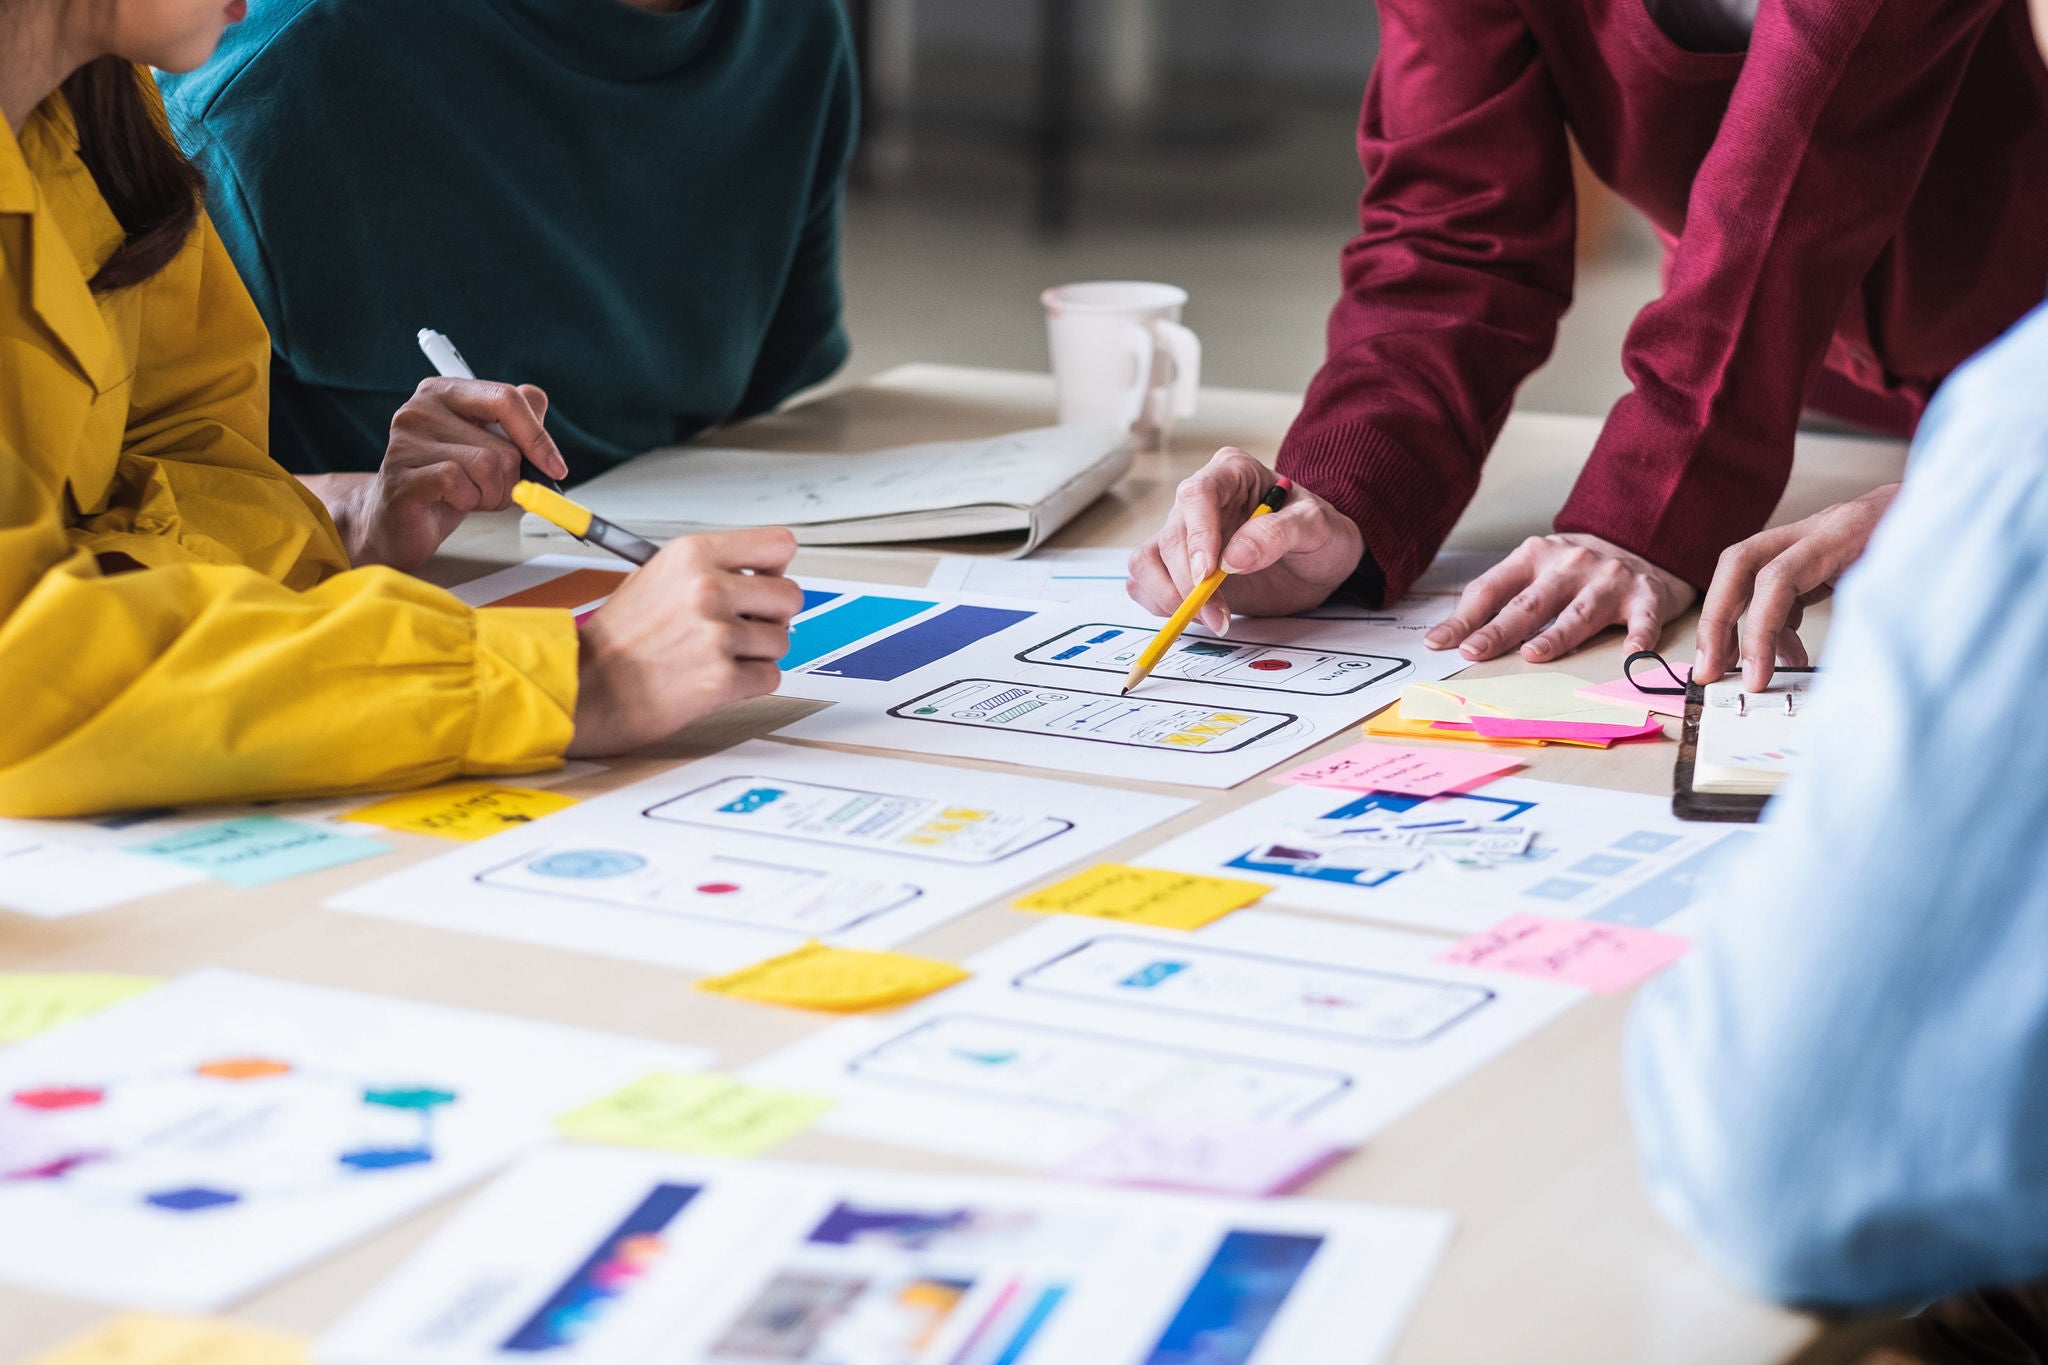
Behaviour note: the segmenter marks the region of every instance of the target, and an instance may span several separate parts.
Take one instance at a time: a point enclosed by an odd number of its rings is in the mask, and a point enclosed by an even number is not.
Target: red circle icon
[[[742,889],[739,885],[728,882],[713,882],[698,885],[697,889],[700,894],[713,895],[723,895],[736,893]]]
[[[1293,665],[1287,660],[1275,658],[1265,658],[1253,661],[1248,665],[1252,670],[1267,671],[1277,671],[1290,669]]]

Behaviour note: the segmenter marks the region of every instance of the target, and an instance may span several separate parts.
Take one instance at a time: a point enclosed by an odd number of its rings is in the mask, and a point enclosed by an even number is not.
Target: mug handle
[[[1152,323],[1153,329],[1173,361],[1175,372],[1172,384],[1174,417],[1183,419],[1195,416],[1200,377],[1202,348],[1198,336],[1184,325],[1161,319]]]
[[[1124,397],[1121,426],[1134,427],[1143,416],[1151,391],[1151,378],[1156,356],[1157,345],[1152,330],[1139,322],[1126,322],[1124,326],[1124,334],[1134,361],[1133,374]]]

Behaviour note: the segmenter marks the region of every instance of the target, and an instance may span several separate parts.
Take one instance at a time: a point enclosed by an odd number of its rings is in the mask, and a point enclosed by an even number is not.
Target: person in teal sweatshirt
[[[530,384],[573,480],[776,404],[833,373],[848,355],[836,261],[844,178],[856,137],[857,87],[849,29],[838,0],[250,0],[249,13],[199,72],[162,80],[176,135],[208,174],[208,207],[271,332],[273,350],[272,453],[302,475],[378,469],[396,412],[431,370],[414,341],[423,326],[447,333],[482,378]]]

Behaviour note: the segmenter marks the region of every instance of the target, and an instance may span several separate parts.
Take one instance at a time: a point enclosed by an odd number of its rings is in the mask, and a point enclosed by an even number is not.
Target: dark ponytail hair
[[[198,221],[204,179],[197,167],[180,151],[142,89],[142,69],[116,56],[103,56],[70,75],[61,88],[78,130],[81,157],[125,234],[125,240],[89,282],[94,292],[107,292],[144,282],[166,267],[185,245]]]

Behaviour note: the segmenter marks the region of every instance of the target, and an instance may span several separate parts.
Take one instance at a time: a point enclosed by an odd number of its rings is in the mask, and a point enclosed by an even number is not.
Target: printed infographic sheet
[[[1466,794],[1428,799],[1300,786],[1286,788],[1135,857],[1143,865],[1268,882],[1275,903],[1463,933],[1477,931],[1513,914],[1577,917],[1641,927],[1671,928],[1715,868],[1755,836],[1748,828],[1681,822],[1670,816],[1668,799],[1522,778],[1505,778]],[[1448,833],[1433,833],[1430,826],[1466,826]]]
[[[1148,794],[752,741],[348,891],[331,903],[337,908],[440,927],[705,971],[730,970],[818,939],[862,949],[894,947],[1006,891],[1030,883],[1191,808],[1188,801]]]
[[[621,1037],[217,971],[196,973],[0,1053],[0,1280],[33,1290],[130,1307],[196,1312],[216,1309],[468,1183],[548,1136],[551,1118],[656,1069],[698,1070],[709,1054]]]
[[[746,1164],[572,1147],[538,1156],[501,1179],[316,1346],[322,1365],[461,1365],[545,1358],[577,1365],[1077,1365],[1370,1365],[1385,1355],[1435,1269],[1451,1233],[1451,1217],[1439,1211],[1306,1200],[1250,1202],[756,1162]]]
[[[1058,915],[971,961],[974,978],[905,1010],[846,1021],[757,1063],[745,1079],[840,1099],[821,1126],[860,1137],[1032,1166],[1054,1165],[1133,1119],[1184,1116],[1217,1123],[1305,1125],[1350,1143],[1363,1140],[1583,997],[1579,989],[1432,962],[1447,944],[1436,936],[1331,923],[1257,911],[1241,911],[1191,935]]]

